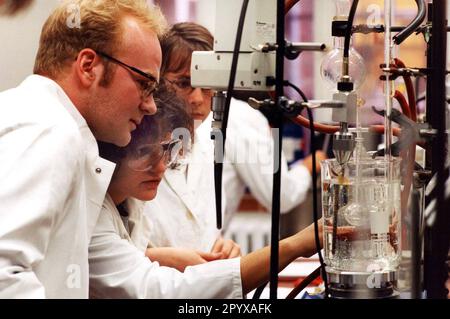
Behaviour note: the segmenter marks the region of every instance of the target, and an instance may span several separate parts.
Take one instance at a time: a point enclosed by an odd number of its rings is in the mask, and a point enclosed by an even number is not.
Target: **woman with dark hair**
[[[115,163],[116,167],[98,220],[94,230],[89,247],[90,289],[90,296],[94,298],[129,297],[175,297],[175,283],[183,280],[192,281],[190,274],[182,275],[174,269],[159,270],[159,265],[150,261],[158,261],[161,265],[177,268],[182,271],[189,265],[202,263],[220,258],[221,254],[205,253],[179,248],[149,248],[149,235],[152,230],[142,212],[144,201],[152,200],[156,195],[158,186],[167,167],[176,167],[178,156],[182,156],[188,151],[193,128],[193,122],[184,105],[175,95],[162,87],[155,96],[155,101],[158,106],[158,112],[153,116],[146,116],[133,133],[130,144],[124,147],[98,141],[100,156]],[[159,285],[147,285],[144,277],[154,275],[160,280],[166,280],[173,283],[173,288],[166,291]],[[141,294],[143,284],[148,286],[148,290]],[[116,290],[122,290],[123,294],[118,295]],[[167,257],[160,260],[161,255]]]
[[[197,51],[209,51],[213,49],[214,38],[210,32],[202,26],[191,22],[184,22],[173,25],[160,41],[163,54],[161,74],[164,81],[186,104],[187,109],[197,123],[191,156],[182,171],[167,170],[161,184],[160,191],[152,202],[147,203],[145,213],[149,215],[156,231],[151,233],[151,244],[156,247],[172,246],[224,253],[224,257],[235,257],[239,252],[236,244],[222,239],[216,227],[216,216],[213,167],[214,147],[210,137],[212,117],[211,106],[212,90],[191,87],[190,69],[192,52]],[[247,187],[261,204],[270,210],[272,198],[272,180],[274,151],[272,133],[268,122],[262,114],[242,101],[232,99],[229,116],[223,173],[222,210],[225,229],[238,207]],[[307,195],[311,181],[312,160],[310,155],[301,163],[296,163],[288,170],[284,154],[279,166],[282,171],[281,212],[285,214],[304,201]],[[318,151],[318,163],[324,154]]]
[[[194,50],[212,50],[213,36],[203,27],[194,23],[180,23],[174,25],[162,38],[161,45],[164,56],[161,69],[164,83],[177,94],[179,98],[183,100],[188,111],[195,121],[195,133],[191,152],[182,165],[176,170],[167,170],[161,183],[159,193],[153,202],[147,204],[145,210],[155,231],[151,233],[151,246],[156,247],[175,247],[210,252],[222,253],[222,258],[233,258],[240,255],[240,247],[234,241],[223,239],[220,232],[216,227],[213,169],[214,147],[209,135],[211,128],[211,122],[206,120],[211,112],[210,105],[212,90],[191,88],[189,69],[191,55]],[[169,76],[173,73],[181,74],[177,78]]]

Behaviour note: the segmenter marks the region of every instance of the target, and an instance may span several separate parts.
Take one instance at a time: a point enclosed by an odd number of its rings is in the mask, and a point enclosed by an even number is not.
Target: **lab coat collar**
[[[23,86],[28,90],[39,90],[39,92],[48,92],[51,98],[57,99],[59,103],[63,105],[66,110],[77,124],[84,143],[86,155],[86,177],[87,210],[90,214],[87,222],[88,236],[90,237],[97,221],[115,166],[115,164],[100,157],[99,156],[97,141],[88,126],[86,121],[61,87],[53,79],[38,75],[31,75],[25,79],[21,86]]]
[[[111,196],[107,192],[104,203],[105,208],[112,213],[112,217],[121,238],[127,240],[135,246],[141,251],[145,251],[148,245],[148,240],[149,236],[147,227],[146,227],[144,218],[146,218],[143,213],[145,202],[132,198],[125,199],[125,207],[128,213],[128,220],[129,232],[126,230],[119,212]]]
[[[135,226],[139,225],[142,214],[143,214],[144,202],[141,201],[134,198],[128,198],[125,203],[125,206],[128,213],[129,221],[128,220],[129,225],[130,233],[132,233]]]
[[[187,180],[185,173],[186,166],[181,168],[167,169],[163,177],[172,191],[176,193],[183,203],[194,217],[197,218],[193,212],[195,211],[195,207],[190,194],[190,188],[188,187]]]
[[[198,181],[207,169],[213,170],[214,150],[214,144],[210,137],[211,130],[212,116],[212,111],[207,118],[203,122],[196,130],[190,158],[191,162],[188,169],[187,176],[187,183],[188,187],[195,187],[195,185],[198,185]]]
[[[144,210],[145,202],[134,198],[128,198],[126,202],[126,206],[129,213],[129,220],[128,220],[130,232],[130,236],[131,240],[136,247],[141,251],[145,251],[148,245],[150,235],[149,233],[150,227],[146,227],[147,224],[145,219]]]
[[[120,212],[118,210],[116,205],[111,197],[109,193],[106,193],[105,199],[103,205],[104,209],[112,214],[112,220],[115,225],[115,227],[118,231],[118,234],[121,238],[131,242],[131,238],[130,235],[126,229],[120,216]]]
[[[115,164],[98,156],[98,150],[97,154],[93,153],[89,154],[88,160],[86,163],[87,167],[86,186],[86,190],[88,202],[88,211],[91,215],[87,223],[89,239],[90,238],[97,222],[106,193],[115,168]],[[96,143],[94,147],[97,147]]]
[[[212,130],[211,126],[213,118],[213,114],[214,113],[210,112],[207,118],[195,129],[194,138],[194,145],[196,144],[206,136],[210,136],[210,133]]]
[[[87,123],[76,107],[59,84],[50,78],[39,75],[34,74],[29,76],[23,81],[21,85],[27,88],[27,90],[36,90],[37,88],[41,92],[49,92],[52,97],[55,98],[64,106],[67,111],[76,122],[78,127],[82,127],[87,126]]]

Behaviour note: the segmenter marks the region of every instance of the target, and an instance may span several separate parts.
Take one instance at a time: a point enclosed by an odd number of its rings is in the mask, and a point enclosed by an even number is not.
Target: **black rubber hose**
[[[311,140],[310,144],[310,149],[312,156],[312,170],[313,204],[314,233],[315,235],[316,249],[318,254],[321,267],[322,271],[321,273],[324,284],[325,290],[325,298],[328,298],[329,295],[328,290],[328,283],[326,274],[325,269],[325,263],[321,251],[319,235],[318,216],[318,208],[317,197],[318,193],[317,186],[316,156],[315,151],[315,134],[313,116],[312,112],[310,108],[306,108],[308,113],[309,120],[310,126],[310,136]],[[304,102],[308,102],[306,95],[302,91],[302,90],[290,82],[286,82],[288,86],[294,89],[302,98]]]
[[[352,5],[350,9],[345,36],[344,47],[344,51],[343,56],[347,58],[349,57],[350,39],[351,39],[353,23],[359,1],[360,0],[353,0]]]
[[[304,289],[315,279],[319,276],[320,276],[321,267],[320,266],[316,269],[306,277],[306,278],[302,280],[300,284],[295,287],[289,294],[286,298],[287,299],[295,299],[296,296]]]
[[[252,297],[253,300],[258,300],[260,297],[262,293],[266,286],[267,286],[268,282],[265,282],[265,283],[258,287],[255,291],[254,295]]]
[[[426,4],[425,0],[415,0],[416,3],[418,8],[418,12],[417,15],[412,22],[401,31],[393,37],[393,41],[396,45],[400,45],[403,41],[416,31],[416,30],[421,24],[425,19],[426,15]]]

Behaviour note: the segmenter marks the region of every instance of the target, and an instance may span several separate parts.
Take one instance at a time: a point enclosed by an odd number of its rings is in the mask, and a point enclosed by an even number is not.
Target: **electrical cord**
[[[315,279],[320,275],[321,266],[320,266],[317,268],[304,279],[302,280],[300,284],[295,287],[289,294],[286,298],[287,299],[293,299],[304,289]]]
[[[325,265],[321,251],[320,240],[319,235],[318,216],[317,207],[318,209],[317,197],[318,193],[317,188],[317,176],[316,165],[315,142],[315,135],[313,115],[310,108],[306,108],[308,113],[310,129],[310,137],[311,139],[310,146],[312,157],[312,169],[313,203],[314,229],[316,247],[322,271],[322,278],[324,283],[325,289],[325,298],[328,298],[329,295],[328,290],[328,281],[326,275],[325,269]],[[306,96],[299,87],[295,86],[292,82],[286,81],[285,84],[294,89],[302,98],[304,102],[308,102]]]
[[[254,295],[252,297],[253,300],[255,300],[259,299],[262,293],[266,286],[267,286],[268,282],[265,282],[265,283],[258,287],[255,291]]]
[[[227,92],[222,124],[221,131],[223,139],[222,148],[222,154],[225,154],[226,131],[227,129],[230,105],[236,76],[239,54],[240,47],[247,8],[250,0],[244,0],[242,4],[240,16],[238,24],[237,32],[234,49]],[[222,225],[222,196],[221,192],[222,186],[223,164],[223,159],[219,162],[214,162],[214,169],[216,205],[216,210],[217,228],[220,229]]]

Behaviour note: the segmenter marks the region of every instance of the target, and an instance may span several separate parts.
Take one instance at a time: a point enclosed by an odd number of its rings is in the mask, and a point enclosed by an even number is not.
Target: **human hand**
[[[316,171],[319,172],[320,170],[320,162],[328,158],[327,157],[326,154],[322,151],[316,151]],[[303,164],[308,170],[312,175],[312,166],[313,168],[312,159],[312,154],[310,154],[303,160]]]
[[[240,248],[240,246],[232,240],[228,239],[226,239],[226,240],[221,237],[219,237],[214,244],[212,249],[211,252],[214,253],[222,253],[222,259],[226,259],[233,258],[237,257],[241,255]]]
[[[157,261],[161,264],[159,265],[175,268],[180,271],[183,272],[187,266],[191,266],[196,265],[223,258],[223,254],[220,252],[210,252],[212,253],[198,251],[190,249],[171,247],[161,247],[157,248],[148,248],[146,251],[146,256],[153,261]]]

